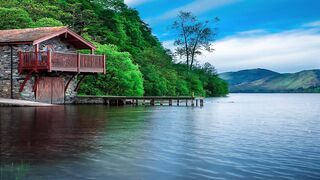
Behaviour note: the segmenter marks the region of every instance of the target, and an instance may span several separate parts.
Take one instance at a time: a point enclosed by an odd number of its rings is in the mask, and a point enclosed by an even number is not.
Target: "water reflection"
[[[1,136],[1,163],[9,164],[13,162],[19,164],[22,160],[28,164],[26,179],[155,179],[206,179],[215,178],[219,179],[260,178],[269,179],[286,178],[315,179],[320,176],[320,150],[320,95],[262,95],[233,95],[228,98],[214,99],[208,99],[204,108],[180,107],[128,107],[110,108],[103,106],[65,106],[46,108],[0,108]]]
[[[96,134],[105,126],[108,121],[102,121],[97,118],[90,118],[90,113],[88,113],[82,108],[70,108],[67,116],[66,111],[68,107],[61,106],[59,107],[47,107],[25,108],[0,108],[1,118],[1,152],[2,160],[11,162],[24,160],[29,161],[57,160],[60,158],[71,158],[79,153],[86,151],[94,145]]]

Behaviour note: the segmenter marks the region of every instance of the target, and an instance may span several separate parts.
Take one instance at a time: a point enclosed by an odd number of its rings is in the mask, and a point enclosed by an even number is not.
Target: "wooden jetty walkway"
[[[151,106],[160,105],[166,105],[170,106],[175,105],[179,106],[183,105],[188,106],[198,106],[202,107],[204,104],[204,98],[200,97],[184,96],[77,96],[76,100],[76,104],[101,104],[117,106],[124,105],[147,105]]]

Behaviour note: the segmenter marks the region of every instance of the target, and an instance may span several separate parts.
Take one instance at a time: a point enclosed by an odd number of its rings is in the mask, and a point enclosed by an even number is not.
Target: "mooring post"
[[[204,101],[203,99],[200,99],[200,106],[203,107]]]

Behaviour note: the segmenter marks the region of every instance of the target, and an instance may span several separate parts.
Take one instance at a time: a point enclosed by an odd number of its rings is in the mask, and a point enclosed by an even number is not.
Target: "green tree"
[[[59,21],[55,19],[51,18],[42,18],[38,20],[32,24],[32,27],[50,27],[63,26],[62,22]]]
[[[1,8],[0,6],[0,28],[3,29],[18,29],[25,28],[29,27],[32,23],[32,20],[29,15],[25,10],[17,8]]]
[[[199,21],[196,16],[195,16],[190,12],[185,12],[181,11],[178,16],[178,18],[173,24],[172,28],[177,31],[178,37],[173,44],[177,47],[175,53],[181,57],[186,57],[186,63],[190,69],[192,69],[196,56],[202,54],[202,49],[207,51],[212,52],[212,43],[215,39],[216,34],[217,32],[217,28],[210,28],[210,21]],[[218,22],[219,20],[217,17],[213,22]]]
[[[119,52],[117,47],[113,45],[105,45],[97,44],[97,48],[96,52],[99,54],[106,54],[107,58],[106,63],[106,74],[88,77],[82,84],[80,88],[80,94],[99,95],[111,95],[134,96],[142,96],[144,92],[143,85],[143,80],[142,75],[137,65],[133,64],[129,53],[123,52]]]

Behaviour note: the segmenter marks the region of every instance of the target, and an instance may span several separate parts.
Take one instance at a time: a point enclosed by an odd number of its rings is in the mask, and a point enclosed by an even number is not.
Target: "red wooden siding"
[[[62,78],[56,77],[58,78],[51,78],[52,82],[51,81],[52,91],[52,99],[51,103],[54,104],[59,104],[64,103],[64,92],[65,94],[64,87],[64,82],[63,78]]]
[[[40,77],[38,80],[36,91],[36,101],[39,102],[48,103],[59,104],[64,103],[64,82],[63,78],[59,77]]]

